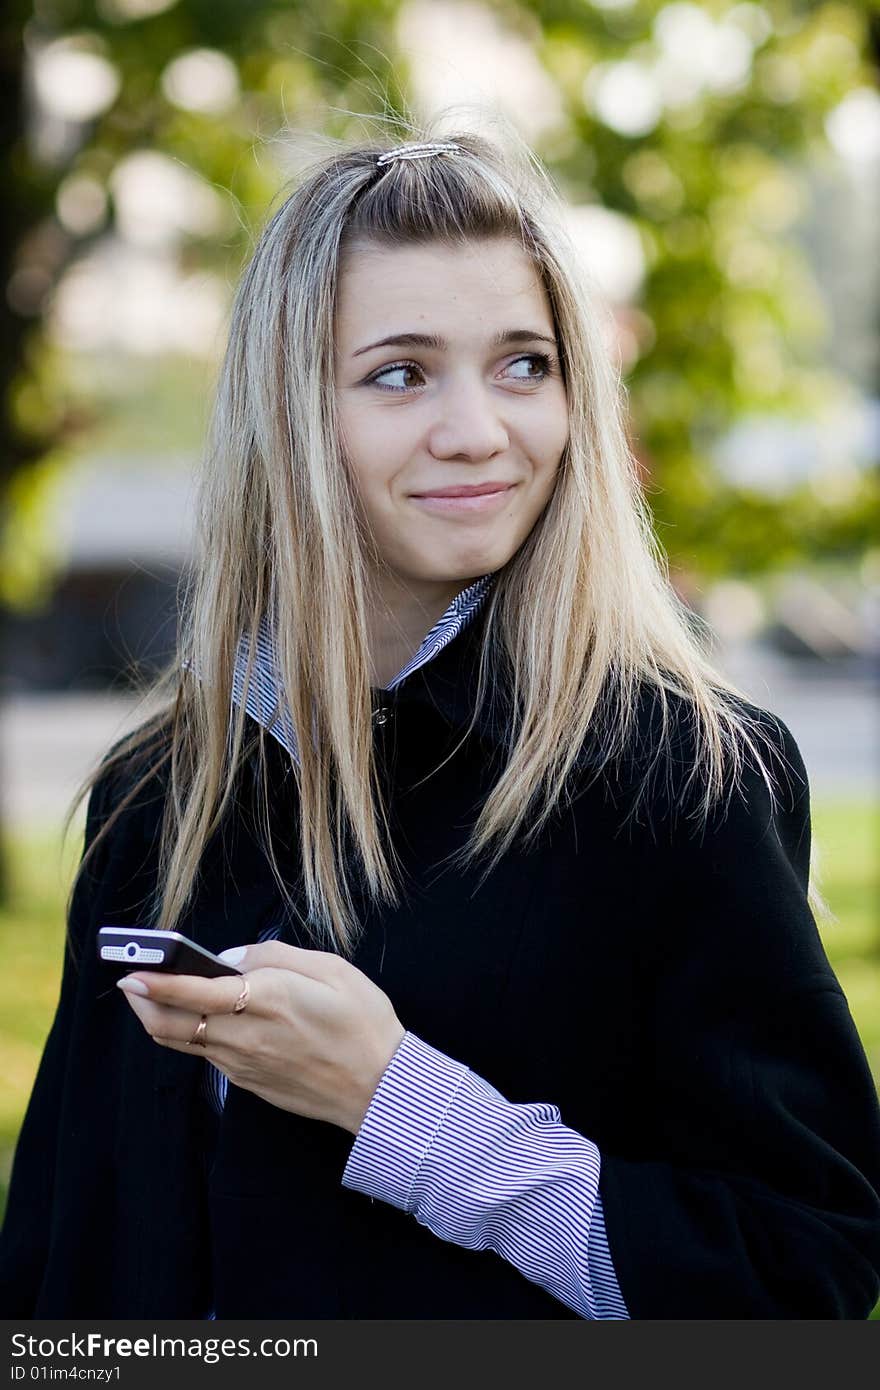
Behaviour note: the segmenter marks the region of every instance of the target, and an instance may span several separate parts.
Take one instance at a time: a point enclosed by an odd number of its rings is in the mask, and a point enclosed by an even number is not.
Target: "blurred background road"
[[[740,648],[723,656],[720,663],[751,699],[782,717],[796,737],[807,767],[813,796],[876,798],[880,755],[880,725],[877,687],[867,671],[845,674],[803,669],[803,664],[761,650]],[[7,698],[0,724],[0,756],[4,785],[3,818],[18,832],[37,831],[60,821],[79,781],[113,741],[143,717],[143,707],[133,695],[34,693]]]

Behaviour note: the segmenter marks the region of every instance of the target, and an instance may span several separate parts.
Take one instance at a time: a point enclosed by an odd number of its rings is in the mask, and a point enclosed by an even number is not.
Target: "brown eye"
[[[418,383],[412,379],[414,375],[422,376],[421,370],[415,363],[397,363],[380,370],[369,379],[369,384],[375,384],[382,390],[402,392],[410,389]],[[385,383],[382,378],[394,375],[405,379],[397,384]]]
[[[518,358],[510,364],[508,370],[525,365],[525,367],[533,369],[528,371],[515,374],[513,379],[535,381],[540,381],[550,374],[551,365],[549,357],[544,354],[529,354]]]

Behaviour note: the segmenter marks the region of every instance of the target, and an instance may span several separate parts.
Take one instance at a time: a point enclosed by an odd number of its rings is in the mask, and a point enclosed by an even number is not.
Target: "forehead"
[[[367,331],[378,337],[397,331],[432,331],[461,341],[476,329],[481,337],[497,327],[523,323],[552,333],[552,315],[538,271],[521,245],[513,239],[498,238],[453,245],[437,242],[400,247],[358,246],[347,253],[341,268],[337,305],[337,331],[341,348]]]

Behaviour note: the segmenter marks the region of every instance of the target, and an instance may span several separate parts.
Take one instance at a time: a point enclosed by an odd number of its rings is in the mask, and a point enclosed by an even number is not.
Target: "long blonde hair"
[[[669,583],[625,436],[623,389],[602,337],[603,317],[566,235],[561,200],[533,154],[511,139],[508,149],[475,133],[454,133],[458,154],[377,165],[387,142],[340,148],[308,169],[264,229],[236,294],[202,480],[197,557],[192,582],[183,598],[178,655],[154,687],[159,713],[117,746],[79,793],[115,764],[130,761],[142,770],[102,832],[164,763],[168,770],[154,925],[173,928],[192,897],[202,854],[230,804],[245,757],[255,754],[261,778],[265,838],[272,870],[286,892],[269,833],[264,740],[247,724],[244,705],[252,669],[231,717],[234,664],[243,635],[254,654],[259,621],[267,616],[276,637],[280,677],[300,753],[295,772],[303,885],[315,944],[349,954],[357,937],[351,874],[361,875],[374,901],[397,901],[396,860],[373,758],[367,623],[371,542],[340,444],[334,394],[334,322],[337,288],[345,257],[362,244],[394,245],[515,237],[538,270],[556,322],[571,428],[551,500],[526,542],[498,574],[487,603],[477,708],[489,690],[489,645],[504,653],[512,694],[509,756],[473,827],[466,858],[488,857],[488,871],[521,835],[534,840],[570,787],[575,761],[588,736],[603,765],[625,753],[633,735],[637,697],[646,684],[658,694],[663,722],[655,762],[669,737],[668,694],[687,700],[696,749],[690,774],[703,816],[739,776],[748,751],[771,783],[758,746],[760,727],[740,706],[741,694],[713,669],[689,614]],[[425,128],[407,138],[438,138]]]

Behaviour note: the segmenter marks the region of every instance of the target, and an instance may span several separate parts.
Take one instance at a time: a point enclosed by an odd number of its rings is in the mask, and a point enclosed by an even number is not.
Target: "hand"
[[[248,1006],[242,1013],[232,1013],[243,982],[233,977],[206,978],[140,970],[118,982],[133,1010],[155,1042],[181,1052],[202,1054],[236,1085],[289,1112],[329,1122],[357,1134],[378,1082],[405,1034],[388,997],[367,976],[340,956],[271,941],[248,946],[239,965],[251,985]],[[208,1017],[205,1048],[188,1046],[203,1013]],[[148,993],[133,990],[138,982]]]

